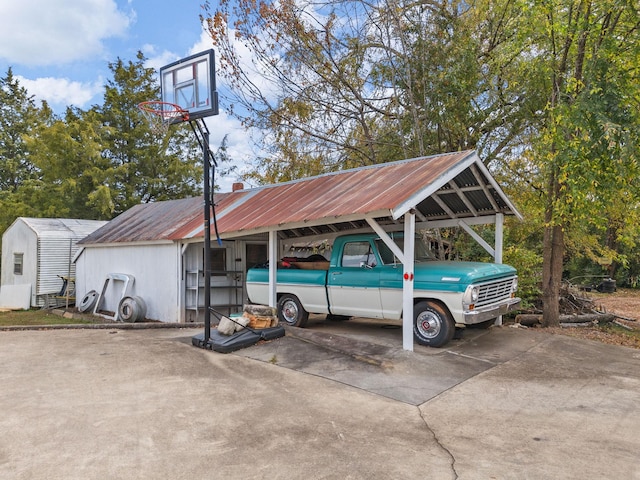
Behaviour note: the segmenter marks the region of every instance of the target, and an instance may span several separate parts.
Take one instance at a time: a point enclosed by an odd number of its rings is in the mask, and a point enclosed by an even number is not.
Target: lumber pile
[[[560,304],[560,314],[559,318],[561,327],[568,328],[590,327],[599,324],[611,322],[618,323],[615,319],[622,318],[614,314],[599,310],[596,306],[594,300],[585,293],[578,290],[569,285],[565,284],[561,289]],[[540,309],[530,313],[520,314],[515,317],[516,324],[528,327],[543,325],[543,316]]]
[[[248,325],[250,328],[259,329],[274,327],[278,325],[278,320],[275,308],[262,305],[244,305],[243,313],[243,317],[249,319]]]

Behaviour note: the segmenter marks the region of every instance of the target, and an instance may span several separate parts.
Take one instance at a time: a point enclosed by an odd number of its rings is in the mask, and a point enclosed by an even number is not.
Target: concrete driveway
[[[361,322],[311,324],[309,330],[288,329],[286,337],[226,355],[191,347],[191,339],[200,329],[0,331],[0,478],[5,479],[417,479],[640,479],[640,351],[509,327],[470,332],[444,350],[417,346],[413,353],[401,351],[401,331],[392,325]]]

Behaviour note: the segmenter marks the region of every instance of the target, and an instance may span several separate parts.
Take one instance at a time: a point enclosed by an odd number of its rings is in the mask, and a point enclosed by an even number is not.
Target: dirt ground
[[[615,320],[616,322],[632,330],[628,331],[623,327],[616,325],[610,325],[576,328],[553,328],[547,329],[552,333],[560,334],[600,341],[604,343],[625,346],[640,349],[640,290],[628,289],[619,289],[615,292],[608,294],[595,292],[586,294],[598,309],[606,313],[610,313],[621,316]]]
[[[609,294],[596,293],[590,295],[594,300],[596,304],[601,306],[607,313],[614,313],[636,321],[640,321],[640,290],[628,289],[618,289],[615,293]]]

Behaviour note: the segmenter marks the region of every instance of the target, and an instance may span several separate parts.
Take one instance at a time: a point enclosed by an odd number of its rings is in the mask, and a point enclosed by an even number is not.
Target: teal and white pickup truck
[[[279,320],[291,326],[304,327],[310,313],[325,314],[336,317],[359,317],[398,320],[402,317],[403,293],[403,266],[396,258],[389,247],[375,233],[346,235],[335,238],[330,261],[315,256],[307,262],[290,259],[279,263],[277,271],[277,309]],[[514,268],[503,264],[451,261],[438,261],[418,237],[415,244],[414,315],[413,328],[415,340],[420,344],[436,347],[443,346],[452,339],[456,326],[490,323],[496,318],[518,308],[521,300],[516,297],[517,276]],[[246,285],[250,303],[268,304],[268,266],[249,268]],[[394,242],[403,250],[403,236],[395,233]]]

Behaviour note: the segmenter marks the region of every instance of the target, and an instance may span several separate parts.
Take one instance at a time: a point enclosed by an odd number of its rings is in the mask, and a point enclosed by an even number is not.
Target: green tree
[[[366,60],[372,49],[362,41],[367,23],[358,2],[330,3],[315,6],[298,4],[289,0],[276,3],[248,0],[224,0],[216,5],[215,10],[206,2],[208,28],[218,53],[219,75],[226,79],[230,89],[227,98],[236,114],[246,126],[266,129],[270,134],[264,139],[269,158],[263,163],[264,181],[283,180],[344,167],[346,164],[361,165],[379,162],[378,142],[371,128],[376,115],[386,116],[388,100],[379,86],[375,84],[371,64]],[[255,59],[255,69],[249,68],[236,47],[238,41],[243,43]],[[352,13],[352,21],[344,23],[340,17]],[[326,10],[322,16],[314,15],[316,8]]]
[[[32,159],[25,139],[41,126],[49,124],[53,118],[53,114],[46,103],[42,103],[41,107],[37,106],[33,98],[24,87],[20,86],[18,79],[14,75],[10,67],[5,77],[0,77],[0,232],[2,232],[19,216],[37,215],[39,211],[37,204],[31,204],[28,195],[20,190],[24,187],[36,184],[38,180],[39,172]]]
[[[24,140],[24,136],[28,135],[42,123],[50,119],[52,115],[45,103],[42,108],[38,108],[32,96],[30,96],[25,88],[20,86],[18,80],[14,77],[11,67],[5,77],[0,77],[0,191],[14,191],[26,180],[33,177],[35,173],[35,169],[30,159]]]
[[[559,306],[558,302],[568,235],[574,230],[579,232],[581,223],[590,223],[604,229],[610,224],[612,200],[621,192],[627,192],[637,199],[640,149],[639,136],[640,119],[637,102],[640,97],[637,72],[640,67],[640,38],[638,5],[633,2],[613,0],[599,2],[559,0],[545,2],[529,22],[535,33],[531,47],[538,57],[537,65],[546,76],[547,105],[539,137],[534,144],[532,152],[544,179],[544,254],[543,277],[544,322],[548,325],[558,324]]]
[[[31,197],[37,195],[39,200],[35,203],[42,212],[50,212],[45,216],[91,219],[111,219],[114,208],[109,195],[104,194],[106,180],[109,169],[109,162],[101,156],[103,150],[102,137],[102,123],[95,111],[84,112],[78,109],[68,107],[63,118],[54,120],[50,125],[42,125],[25,139],[31,158],[39,173],[37,181],[22,187],[22,193]]]

